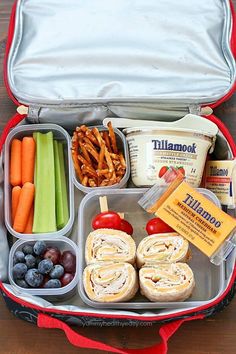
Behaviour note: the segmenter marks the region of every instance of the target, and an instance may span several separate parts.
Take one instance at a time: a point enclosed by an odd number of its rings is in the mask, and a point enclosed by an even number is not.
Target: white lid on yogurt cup
[[[182,118],[173,122],[153,121],[153,125],[150,125],[150,120],[148,125],[145,125],[145,121],[143,121],[142,125],[135,125],[135,120],[133,120],[133,126],[125,129],[123,131],[126,135],[132,133],[142,131],[158,130],[179,131],[196,133],[204,135],[208,137],[213,138],[217,135],[219,129],[216,124],[209,120],[205,118],[195,115],[191,114],[187,114]]]

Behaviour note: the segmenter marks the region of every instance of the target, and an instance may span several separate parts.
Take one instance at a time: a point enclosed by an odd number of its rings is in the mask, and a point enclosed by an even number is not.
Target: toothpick
[[[101,212],[107,212],[108,210],[108,206],[107,197],[105,196],[101,197],[99,197],[100,209]]]

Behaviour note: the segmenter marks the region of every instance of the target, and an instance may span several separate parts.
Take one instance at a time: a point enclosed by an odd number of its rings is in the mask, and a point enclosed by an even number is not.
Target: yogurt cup
[[[207,153],[214,151],[214,145],[218,129],[215,124],[203,118],[196,116],[190,116],[186,120],[187,116],[171,125],[171,123],[166,123],[166,126],[154,127],[135,127],[124,129],[129,148],[131,167],[131,174],[132,182],[138,187],[148,187],[161,182],[161,178],[170,166],[181,169],[181,172],[186,176],[186,180],[191,186],[196,188],[200,185],[205,164]]]

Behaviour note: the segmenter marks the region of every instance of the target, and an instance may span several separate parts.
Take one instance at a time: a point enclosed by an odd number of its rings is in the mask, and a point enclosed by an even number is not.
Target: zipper
[[[212,108],[209,106],[194,105],[190,105],[189,108],[189,113],[191,114],[203,116],[210,116],[213,112]]]
[[[7,69],[7,65],[8,57],[11,46],[12,40],[13,40],[15,25],[15,19],[17,3],[17,0],[16,0],[13,5],[10,18],[8,29],[8,33],[5,52],[4,58],[3,69],[3,74],[5,86],[8,94],[11,100],[18,106],[21,104],[17,101],[17,100],[12,93],[8,82]]]
[[[21,105],[17,108],[17,112],[22,115],[27,115],[31,123],[36,124],[40,123],[40,111],[45,107],[33,106],[29,106]],[[187,107],[186,110],[187,111],[183,110],[183,116],[187,113],[193,114],[195,115],[208,116],[212,115],[213,111],[211,107],[207,106],[203,106],[203,107],[200,105],[194,104]],[[101,106],[108,111],[113,109],[112,108],[112,103],[110,108],[109,105],[105,104]],[[165,109],[167,110],[161,110],[164,111],[168,113],[168,111],[172,112],[174,108],[173,109],[173,106],[171,110]],[[158,106],[157,104],[156,111],[158,111]],[[138,108],[135,105],[134,108]],[[145,108],[148,109],[148,107]]]
[[[28,115],[29,109],[29,107],[23,105],[19,105],[21,106],[18,106],[16,110],[17,110],[17,112],[21,115]]]

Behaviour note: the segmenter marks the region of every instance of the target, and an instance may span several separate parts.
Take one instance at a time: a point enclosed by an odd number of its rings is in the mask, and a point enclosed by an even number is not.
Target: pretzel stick
[[[124,171],[123,170],[120,170],[116,171],[117,178],[119,176],[123,177],[124,175]]]
[[[109,181],[108,185],[112,185],[116,183],[116,174],[114,170],[112,174],[112,175]]]
[[[96,172],[92,165],[88,163],[88,161],[87,160],[83,158],[83,156],[78,154],[77,157],[80,162],[84,165],[88,166],[90,168],[94,171],[95,174]]]
[[[82,171],[82,173],[86,174],[86,173],[91,175],[93,177],[97,178],[97,175],[95,171],[94,173],[94,170],[90,167],[86,165],[82,165],[81,169]]]
[[[88,181],[88,177],[86,174],[83,178],[82,183],[81,181],[82,185],[87,186]]]
[[[94,145],[99,146],[99,143],[96,138],[92,133],[90,130],[87,130],[85,134],[86,136]]]
[[[113,160],[113,165],[115,166],[115,170],[116,169],[120,168],[118,167],[121,166],[120,163],[121,162],[117,160]]]
[[[106,186],[108,186],[109,180],[110,179],[104,179],[101,183],[100,185],[101,187]]]
[[[72,155],[72,159],[73,159],[74,166],[76,173],[77,177],[78,177],[80,182],[82,182],[83,178],[83,177],[79,163],[77,158],[77,154],[75,150],[73,148],[71,151]]]
[[[126,168],[126,163],[122,152],[119,152],[120,161],[122,166],[122,167]]]
[[[114,153],[117,154],[118,152],[116,140],[116,138],[111,122],[110,122],[107,124],[109,132],[109,136],[111,140],[111,145]]]
[[[81,131],[80,130],[77,134],[78,137],[81,141],[84,137],[84,133]]]
[[[98,169],[100,170],[96,170],[97,175],[100,176],[104,175],[104,176],[108,174],[109,170],[108,172],[108,169]]]
[[[105,151],[105,144],[102,142],[100,151],[99,155],[98,170],[102,169],[104,159]]]
[[[72,142],[72,147],[75,151],[77,154],[78,150],[78,138],[76,132],[73,133]]]
[[[98,162],[99,162],[99,155],[95,149],[91,147],[91,145],[84,143],[83,146],[85,147],[86,151],[90,153],[91,157],[92,155],[94,159]]]
[[[113,152],[112,151],[110,143],[109,136],[107,131],[103,131],[105,132],[102,132],[102,136],[104,140],[106,145],[109,152]]]
[[[95,127],[95,128],[92,129],[92,131],[98,142],[100,147],[101,147],[102,143],[104,143],[104,142],[100,134],[99,130]]]
[[[109,153],[106,147],[105,148],[105,156],[107,163],[109,171],[109,172],[113,173],[114,169],[113,163]]]
[[[119,183],[123,177],[123,175],[118,176],[120,175],[118,175],[116,181],[116,183]]]
[[[92,187],[97,187],[97,183],[93,180],[95,179],[90,178],[88,181],[89,186]]]
[[[87,143],[88,144],[94,148],[93,144],[91,140],[85,136],[83,138],[83,142]]]
[[[84,157],[88,162],[91,166],[92,163],[86,148],[84,145],[85,144],[80,141],[79,142],[79,146],[80,144],[81,151]]]
[[[80,130],[85,133],[88,129],[85,125],[81,125],[83,126],[80,126]]]
[[[110,153],[111,158],[116,160],[120,160],[120,159],[119,155],[118,155],[114,153]]]
[[[95,145],[99,146],[99,144],[95,137],[93,135],[90,129],[84,125],[83,124],[80,128],[87,138]]]

